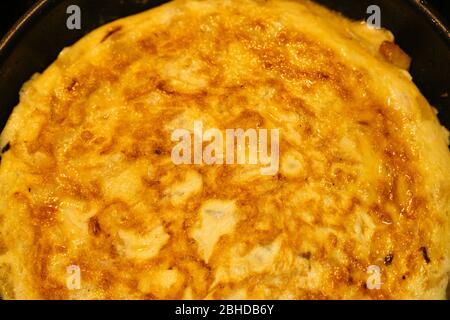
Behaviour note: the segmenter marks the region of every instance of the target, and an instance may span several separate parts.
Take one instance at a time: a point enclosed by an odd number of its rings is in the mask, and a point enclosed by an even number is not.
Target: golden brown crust
[[[380,48],[380,52],[382,55],[388,62],[393,64],[400,68],[407,70],[409,69],[411,63],[411,59],[399,46],[392,42],[388,41],[384,41],[381,45]]]
[[[449,264],[450,157],[447,147],[447,133],[439,124],[434,113],[405,72],[385,62],[378,51],[383,41],[393,41],[389,32],[370,30],[306,1],[175,1],[163,7],[101,27],[62,54],[44,74],[34,77],[23,89],[20,102],[1,137],[2,146],[10,143],[0,166],[0,293],[8,298],[45,299],[70,299],[291,298],[313,299],[366,298],[444,298]],[[170,161],[172,129],[184,126],[191,129],[193,120],[202,120],[209,128],[281,128],[281,170],[277,176],[260,176],[252,166],[176,166]],[[223,208],[227,219],[217,236],[210,231],[209,208]],[[66,269],[73,264],[81,270],[81,290],[68,290]],[[370,265],[381,267],[382,285],[380,290],[369,290],[366,285]]]

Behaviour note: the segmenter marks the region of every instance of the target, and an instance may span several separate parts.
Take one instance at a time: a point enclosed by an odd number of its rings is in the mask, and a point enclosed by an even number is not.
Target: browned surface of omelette
[[[0,172],[0,295],[10,299],[226,299],[366,299],[444,298],[449,268],[450,160],[447,131],[440,126],[435,113],[411,81],[409,74],[390,63],[379,47],[394,40],[389,31],[369,29],[365,24],[351,22],[308,1],[244,1],[176,1],[156,9],[104,26],[62,52],[56,63],[24,85],[19,103],[1,137],[3,151]],[[176,128],[192,129],[195,120],[202,120],[206,128],[280,128],[280,171],[274,176],[262,176],[257,165],[173,165],[171,133]],[[79,266],[81,274],[81,289],[71,290],[67,287],[67,267]],[[381,268],[381,289],[368,289],[369,266]]]

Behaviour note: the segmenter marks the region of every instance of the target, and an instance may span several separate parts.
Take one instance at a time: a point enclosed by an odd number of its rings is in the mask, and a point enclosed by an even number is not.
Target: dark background
[[[0,0],[0,38],[4,36],[9,29],[20,17],[28,9],[37,1],[35,0]],[[427,2],[433,5],[438,13],[448,21],[450,21],[450,0],[428,0]],[[405,0],[391,0],[394,1],[407,1]]]

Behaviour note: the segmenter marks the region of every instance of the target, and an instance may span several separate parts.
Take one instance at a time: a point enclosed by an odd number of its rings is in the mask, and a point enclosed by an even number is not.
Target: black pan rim
[[[31,26],[32,22],[39,18],[51,4],[55,4],[60,0],[38,0],[12,27],[0,41],[0,63],[8,52],[13,47],[15,42],[25,30]],[[433,7],[428,4],[426,0],[406,0],[405,2],[413,6],[421,12],[421,13],[450,48],[450,28],[442,17],[437,12]]]
[[[434,28],[439,34],[447,44],[450,48],[450,27],[447,22],[437,11],[434,7],[427,3],[427,0],[409,0],[409,2],[413,3],[417,9],[419,9],[423,15],[427,16],[427,21],[432,24]]]
[[[15,41],[19,38],[20,34],[26,30],[34,20],[38,18],[40,14],[42,14],[52,0],[38,0],[26,13],[22,15],[19,19],[0,40],[0,61],[2,61],[3,56],[7,53],[8,49],[13,47]]]

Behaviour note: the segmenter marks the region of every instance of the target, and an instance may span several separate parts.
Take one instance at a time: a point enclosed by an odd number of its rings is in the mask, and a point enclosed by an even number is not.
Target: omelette
[[[408,70],[410,59],[395,43],[393,33],[345,18],[308,0],[176,0],[156,8],[100,27],[60,53],[58,59],[41,74],[36,74],[22,88],[19,102],[1,135],[0,196],[0,297],[9,299],[444,299],[450,271],[450,159],[447,130],[441,126],[434,110],[414,84]],[[175,163],[172,158],[174,130],[183,129],[194,135],[195,122],[224,133],[229,128],[279,130],[279,167],[273,174],[261,174],[260,164]]]

